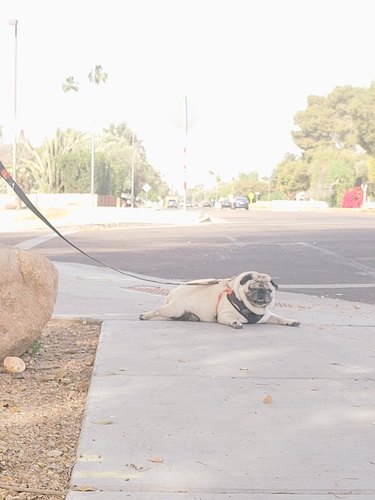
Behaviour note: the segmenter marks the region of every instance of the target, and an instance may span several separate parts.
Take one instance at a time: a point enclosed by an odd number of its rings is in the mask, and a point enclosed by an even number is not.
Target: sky
[[[373,27],[375,3],[371,0],[2,0],[0,14],[0,42],[2,57],[0,88],[0,120],[5,142],[12,143],[14,135],[14,87],[15,31],[9,20],[17,18],[17,131],[22,130],[33,145],[39,145],[45,138],[52,137],[56,129],[76,128],[85,131],[98,133],[112,123],[126,122],[143,143],[149,162],[173,188],[182,191],[185,165],[188,188],[198,184],[212,187],[217,176],[227,182],[241,173],[258,172],[260,177],[268,177],[287,153],[300,153],[291,138],[296,112],[306,109],[308,95],[328,95],[336,86],[347,85],[368,87],[375,78],[375,31]],[[96,86],[89,83],[88,73],[99,64],[108,75],[107,84]],[[74,76],[81,86],[78,93],[62,93],[62,84],[67,76]],[[185,135],[183,113],[185,97],[190,121]]]

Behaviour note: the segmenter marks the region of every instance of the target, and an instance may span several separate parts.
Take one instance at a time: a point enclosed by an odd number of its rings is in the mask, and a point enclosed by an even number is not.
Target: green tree
[[[332,206],[340,206],[343,195],[345,191],[353,186],[356,178],[360,176],[361,170],[366,168],[366,162],[362,162],[358,167],[358,157],[354,152],[346,151],[339,151],[331,147],[316,151],[310,165],[311,176],[310,191],[312,197],[326,201]]]
[[[375,183],[375,157],[372,156],[368,158],[367,163],[367,178],[368,182]]]
[[[320,146],[329,144],[331,141],[331,113],[327,106],[327,101],[325,97],[319,96],[308,96],[308,105],[306,110],[297,112],[294,119],[296,124],[300,129],[296,131],[292,131],[292,136],[296,145],[306,153]]]
[[[289,154],[284,157],[284,159],[277,167],[273,175],[274,188],[285,196],[290,199],[295,199],[296,193],[308,190],[310,185],[310,176],[309,165],[305,160]]]
[[[71,193],[85,193],[89,192],[90,184],[90,153],[88,145],[85,149],[81,148],[61,155],[58,159],[58,164],[61,174],[61,182],[63,186],[63,191]]]
[[[227,196],[225,195],[236,196],[248,196],[250,192],[259,193],[260,198],[268,198],[268,183],[260,179],[258,172],[254,172],[244,173],[239,173],[237,178],[231,181],[228,186],[228,189],[221,189],[221,196]]]
[[[168,186],[163,182],[159,173],[148,163],[145,148],[141,142],[134,133],[134,152],[133,149],[133,131],[129,128],[125,122],[117,124],[110,124],[109,128],[105,129],[98,140],[97,151],[103,153],[109,166],[113,173],[113,194],[119,195],[123,192],[131,192],[132,184],[132,162],[134,157],[134,186],[135,196],[143,196],[142,186],[146,183],[151,186],[151,190],[146,197],[151,200],[157,200],[158,197],[163,198],[168,192]]]
[[[69,129],[65,131],[57,130],[55,136],[51,139],[46,139],[40,147],[33,147],[30,142],[24,139],[25,149],[20,171],[23,179],[27,179],[27,189],[34,189],[44,192],[89,192],[91,173],[90,137],[84,133]],[[98,138],[96,161],[95,192],[99,194],[120,196],[122,192],[131,190],[131,169],[133,150],[133,132],[123,123],[118,125],[112,124]],[[169,192],[169,187],[162,179],[159,173],[147,162],[145,150],[141,142],[134,135],[134,154],[136,195],[143,195],[142,186],[147,182],[152,188],[147,196],[149,200],[157,200],[164,197]]]
[[[114,172],[114,179],[113,194],[119,195],[123,192],[131,192],[132,168],[132,145],[133,131],[124,123],[119,124],[111,124],[108,129],[104,129],[97,142],[97,152],[103,153]],[[140,156],[142,147],[138,139],[134,138],[134,144],[135,148],[134,157],[134,163],[138,165],[138,157]],[[137,183],[138,192],[140,186]]]
[[[214,198],[214,191],[205,189],[205,188],[202,184],[198,184],[193,187],[189,187],[187,191],[187,200],[190,202],[200,204],[206,199],[211,199],[212,195]]]
[[[46,139],[40,147],[34,148],[29,141],[25,140],[25,148],[27,152],[27,156],[22,162],[22,166],[25,170],[32,180],[32,186],[40,191],[50,193],[57,193],[64,192],[65,188],[62,179],[62,173],[60,160],[65,155],[73,151],[77,148],[87,146],[88,138],[87,134],[70,129],[62,131],[58,128],[53,139]]]
[[[353,87],[349,86],[337,87],[325,97],[319,96],[309,96],[306,110],[298,112],[295,117],[295,121],[299,129],[292,132],[293,140],[303,150],[302,157],[310,164],[311,182],[310,191],[313,196],[328,200],[333,205],[339,205],[343,191],[353,186],[356,177],[361,177],[365,180],[371,177],[371,161],[368,161],[368,155],[375,158],[375,81],[369,88]]]
[[[362,88],[358,90],[357,94],[350,104],[350,110],[354,120],[357,130],[358,144],[370,155],[375,157],[375,82],[372,82],[370,88],[366,89]]]
[[[358,101],[359,96],[362,94],[362,90],[351,86],[337,87],[327,96],[309,96],[306,110],[297,112],[295,116],[295,122],[299,129],[292,132],[292,136],[296,145],[303,150],[304,154],[308,157],[318,148],[333,147],[337,149],[355,149],[358,143],[358,124],[353,114],[353,103]]]
[[[73,151],[62,156],[59,160],[59,164],[61,172],[61,181],[64,187],[64,192],[81,193],[89,192],[90,186],[90,165],[91,161],[89,147],[83,150]],[[96,164],[95,193],[103,195],[111,195],[115,193],[115,175],[108,160],[103,152],[98,152],[96,156]]]

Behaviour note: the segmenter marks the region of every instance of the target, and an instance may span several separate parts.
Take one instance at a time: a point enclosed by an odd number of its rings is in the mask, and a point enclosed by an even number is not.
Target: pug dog
[[[251,271],[242,273],[231,278],[215,280],[198,280],[187,282],[170,291],[163,306],[140,315],[139,320],[148,320],[158,317],[173,320],[216,322],[237,329],[241,329],[244,323],[265,323],[297,327],[301,322],[274,314],[269,310],[275,305],[275,292],[278,286],[268,274]]]

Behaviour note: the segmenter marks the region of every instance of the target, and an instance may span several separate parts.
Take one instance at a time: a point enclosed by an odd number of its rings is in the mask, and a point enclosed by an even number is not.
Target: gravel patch
[[[87,394],[92,372],[100,329],[100,323],[87,321],[51,320],[44,329],[40,338],[22,358],[26,364],[26,370],[21,373],[7,373],[1,366],[0,371],[0,500],[64,500],[69,487],[71,471],[76,459],[76,452]]]

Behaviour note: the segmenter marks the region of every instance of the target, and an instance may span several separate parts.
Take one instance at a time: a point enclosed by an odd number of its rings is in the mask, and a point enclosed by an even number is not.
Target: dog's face
[[[238,297],[242,299],[242,300],[249,309],[257,313],[262,313],[259,311],[263,311],[268,307],[272,307],[275,300],[275,293],[277,286],[268,274],[253,272],[246,272],[241,274],[235,279],[233,287],[234,291]]]

